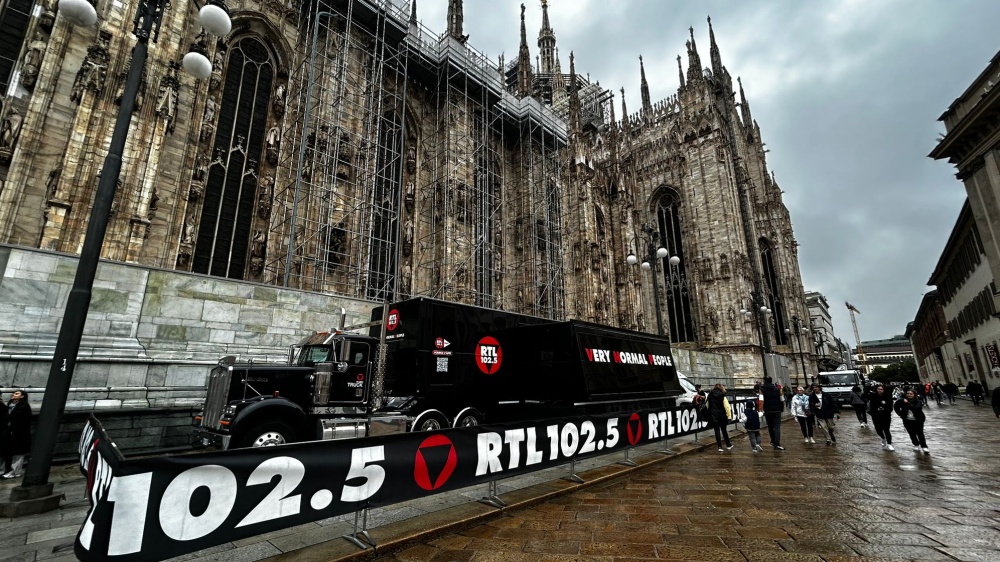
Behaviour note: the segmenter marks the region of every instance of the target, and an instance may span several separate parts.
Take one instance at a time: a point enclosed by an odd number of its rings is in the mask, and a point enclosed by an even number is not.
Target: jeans
[[[810,439],[814,434],[815,416],[810,415],[808,416],[797,416],[796,419],[798,420],[803,436]]]
[[[769,437],[772,446],[780,446],[781,412],[765,412],[764,415],[768,428]]]
[[[834,432],[836,425],[836,420],[833,418],[817,418],[817,426],[823,431],[826,436],[826,440],[828,443],[832,442],[836,443],[836,438]]]
[[[866,406],[862,404],[863,405],[854,405],[853,407],[855,410],[859,423],[867,424],[867,417]]]
[[[927,447],[924,435],[924,421],[910,420],[903,419],[903,424],[910,437],[911,441],[914,446],[919,446],[923,448]]]
[[[725,442],[726,447],[731,447],[730,438],[728,432],[727,424],[721,423],[714,424],[715,437],[718,448],[722,448],[723,437]]]
[[[872,420],[876,433],[880,438],[885,440],[887,444],[892,444],[892,438],[890,433],[891,417],[880,418],[873,416]]]
[[[758,447],[761,447],[761,435],[759,430],[748,430],[748,436],[752,451],[753,450]]]

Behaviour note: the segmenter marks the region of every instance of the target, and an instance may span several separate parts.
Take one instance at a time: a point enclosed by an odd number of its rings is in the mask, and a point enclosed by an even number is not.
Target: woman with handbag
[[[726,388],[719,382],[709,394],[707,400],[709,416],[715,432],[715,437],[719,452],[723,452],[723,440],[724,438],[726,450],[731,450],[732,446],[728,432],[728,424],[732,416],[732,411],[731,406],[726,396]]]

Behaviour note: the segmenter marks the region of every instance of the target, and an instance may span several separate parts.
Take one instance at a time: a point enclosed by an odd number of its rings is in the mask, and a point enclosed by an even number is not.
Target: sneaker
[[[763,451],[763,447],[759,445],[756,446],[756,451],[759,452]]]
[[[914,451],[919,452],[921,451],[921,447],[918,445],[914,445],[913,448]]]
[[[883,449],[886,448],[887,443],[885,439],[881,437],[880,442],[881,446]]]
[[[732,450],[733,446],[732,444],[726,446],[726,450]]]
[[[2,477],[6,479],[10,479],[18,477],[12,472],[9,472],[5,474],[4,473]]]
[[[925,453],[929,454],[929,448],[923,446],[922,451]]]
[[[758,451],[758,449],[754,447],[753,446],[751,450],[752,452],[752,453],[756,454]]]
[[[887,450],[890,451],[895,451],[895,450],[892,444],[887,444],[886,447]]]
[[[721,447],[718,449],[718,453],[719,451],[720,453],[724,451]]]
[[[810,441],[808,437],[807,437],[804,439],[804,443],[807,443],[807,445]]]
[[[810,436],[809,441],[811,444],[815,444],[816,443],[814,438]]]
[[[779,445],[773,445],[774,449],[777,450],[785,450],[783,446]]]
[[[832,444],[832,441],[830,440],[826,440],[826,445],[828,445],[828,446]]]

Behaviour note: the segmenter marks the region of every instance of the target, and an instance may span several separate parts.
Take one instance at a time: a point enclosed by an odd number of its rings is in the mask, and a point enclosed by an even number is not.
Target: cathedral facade
[[[545,2],[534,65],[522,8],[517,60],[490,59],[475,49],[464,29],[462,0],[450,0],[446,33],[437,36],[418,24],[416,3],[393,0],[243,0],[230,4],[233,32],[212,44],[199,31],[195,7],[182,2],[164,12],[159,40],[151,47],[134,113],[101,257],[116,261],[330,294],[377,303],[420,295],[557,319],[573,318],[666,335],[675,347],[729,354],[742,377],[759,379],[763,357],[771,352],[812,362],[812,350],[795,348],[791,317],[808,318],[789,212],[767,164],[761,134],[741,86],[724,65],[709,19],[709,63],[703,66],[692,28],[685,61],[678,56],[679,90],[665,100],[652,101],[642,62],[638,61],[642,105],[630,112],[623,98],[578,73],[573,54],[561,60]],[[0,25],[19,55],[0,61],[0,84],[5,90],[0,139],[0,243],[79,254],[129,67],[133,3],[97,2],[98,27],[77,29],[60,18],[54,1],[8,0]],[[214,64],[211,78],[199,81],[181,71],[181,60],[191,44],[201,44]]]

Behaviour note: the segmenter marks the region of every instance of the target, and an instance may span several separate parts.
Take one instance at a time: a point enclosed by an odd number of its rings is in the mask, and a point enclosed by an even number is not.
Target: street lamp
[[[805,361],[804,353],[801,342],[801,333],[810,331],[801,325],[801,319],[796,315],[792,315],[792,329],[787,328],[784,330],[786,334],[794,333],[797,342],[802,369],[803,384],[808,380],[808,376]]]
[[[53,486],[48,480],[61,417],[64,410],[79,350],[83,330],[91,299],[93,284],[109,219],[132,115],[146,60],[149,40],[156,42],[163,13],[170,5],[169,0],[140,0],[133,22],[132,31],[137,38],[107,155],[103,165],[78,263],[73,286],[68,298],[47,382],[31,452],[31,461],[28,465],[21,486],[11,491],[11,499],[31,500],[51,496]],[[199,20],[205,32],[214,35],[227,35],[233,26],[224,0],[209,0],[199,11]],[[97,13],[91,0],[59,0],[59,13],[73,25],[93,26],[97,21]],[[183,66],[197,78],[204,79],[210,75],[211,67],[203,44],[198,44],[184,57]]]
[[[773,312],[766,304],[762,295],[752,290],[750,298],[749,306],[742,307],[740,311],[747,321],[753,321],[757,328],[760,344],[760,352],[764,378],[768,378],[767,363],[767,359],[766,355],[770,352],[770,347],[765,324],[766,317]]]
[[[647,252],[645,258],[640,265],[641,269],[648,271],[652,270],[654,303],[657,323],[658,335],[663,336],[663,328],[662,313],[659,301],[659,287],[656,264],[661,260],[667,257],[669,253],[667,249],[656,244],[660,237],[659,231],[644,223],[641,228],[647,237]],[[630,252],[626,258],[627,265],[633,266],[640,262],[635,254]],[[681,259],[676,255],[670,257],[668,261],[671,266],[678,266]]]

